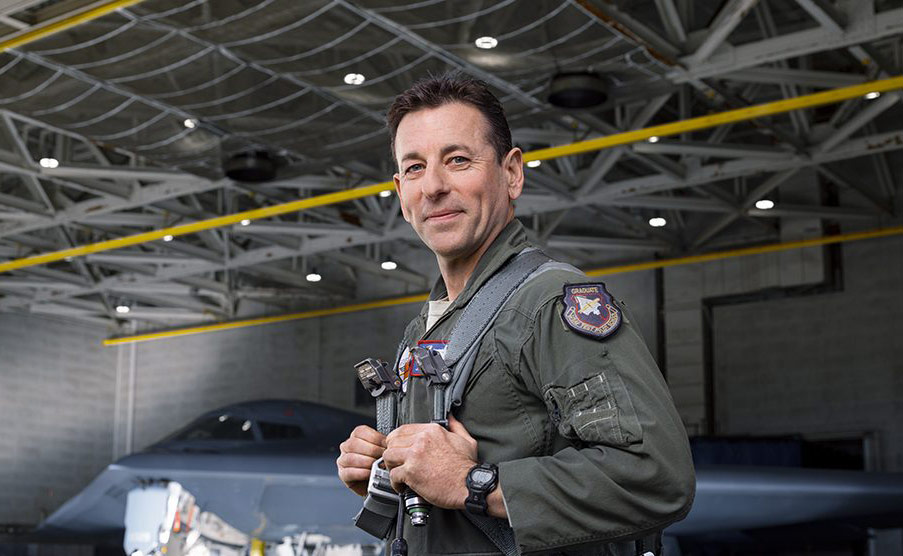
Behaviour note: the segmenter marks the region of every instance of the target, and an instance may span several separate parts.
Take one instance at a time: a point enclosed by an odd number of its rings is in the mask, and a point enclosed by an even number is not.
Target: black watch
[[[465,501],[465,507],[468,512],[480,515],[488,515],[488,509],[487,496],[498,486],[498,467],[494,464],[488,463],[484,463],[475,466],[469,471],[466,480],[466,484],[468,491],[468,495]]]

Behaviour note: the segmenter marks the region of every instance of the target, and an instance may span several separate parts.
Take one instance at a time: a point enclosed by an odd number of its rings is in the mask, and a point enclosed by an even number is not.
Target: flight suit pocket
[[[621,447],[642,441],[642,431],[632,404],[621,380],[615,371],[607,371],[590,377],[571,387],[549,387],[545,393],[546,402],[551,410],[552,417],[561,435],[570,440]]]

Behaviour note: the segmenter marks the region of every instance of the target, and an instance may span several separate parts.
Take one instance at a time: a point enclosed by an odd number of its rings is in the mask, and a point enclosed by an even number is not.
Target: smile
[[[438,212],[428,215],[426,219],[429,221],[442,222],[450,220],[463,213],[460,211],[441,211],[443,212]]]

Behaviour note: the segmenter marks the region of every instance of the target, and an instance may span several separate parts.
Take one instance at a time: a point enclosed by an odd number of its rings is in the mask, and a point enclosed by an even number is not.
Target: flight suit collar
[[[505,262],[525,248],[530,246],[524,227],[517,219],[513,219],[499,234],[481,258],[461,293],[449,307],[447,313],[466,305],[473,296],[480,288]],[[429,300],[439,300],[447,297],[447,289],[440,274],[430,294]],[[426,305],[420,314],[425,317],[427,309]]]

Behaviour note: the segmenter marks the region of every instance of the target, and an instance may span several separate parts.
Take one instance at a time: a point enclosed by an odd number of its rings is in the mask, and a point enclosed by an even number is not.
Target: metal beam
[[[704,230],[695,238],[693,243],[694,247],[699,247],[746,213],[755,202],[763,198],[771,192],[796,174],[800,170],[796,168],[792,168],[774,174],[752,190],[747,197],[740,205],[734,213],[724,215],[717,220]]]
[[[802,8],[816,21],[823,27],[835,31],[842,31],[845,25],[844,16],[831,5],[823,0],[797,0],[797,4]]]
[[[654,252],[667,250],[669,245],[662,242],[638,239],[600,237],[591,237],[560,235],[552,235],[546,241],[546,245],[553,248],[573,248],[590,250],[639,251],[649,251]]]
[[[145,252],[133,251],[113,251],[115,252],[89,254],[84,258],[89,262],[117,263],[130,264],[173,265],[199,264],[205,262],[192,257]]]
[[[882,12],[853,22],[843,31],[820,28],[792,33],[734,47],[726,51],[713,54],[709,60],[688,70],[676,69],[667,73],[667,77],[678,84],[696,79],[718,76],[742,69],[830,50],[838,49],[875,41],[899,34],[903,26],[903,7]]]
[[[686,141],[669,141],[661,140],[655,143],[643,142],[633,143],[632,148],[635,152],[685,155],[716,158],[744,158],[782,160],[791,158],[796,155],[791,151],[778,148],[748,144],[733,144]]]
[[[845,123],[833,133],[816,146],[812,151],[816,153],[822,153],[831,150],[858,130],[895,104],[900,100],[900,95],[891,93],[883,95],[879,98],[870,102],[865,109],[861,111]]]
[[[341,226],[330,224],[323,224],[307,222],[276,222],[267,221],[263,222],[252,222],[246,225],[234,225],[231,229],[234,233],[252,235],[271,235],[304,236],[336,235],[349,236],[371,235],[369,231],[362,228],[350,226]]]
[[[427,278],[419,274],[399,267],[391,271],[382,270],[380,267],[380,262],[346,252],[340,251],[331,251],[322,255],[327,258],[352,267],[364,272],[375,275],[384,280],[389,279],[399,280],[421,288],[429,288],[429,283]]]
[[[671,135],[764,115],[784,112],[802,107],[828,103],[860,95],[869,90],[892,90],[903,85],[903,78],[893,78],[843,89],[828,91],[803,97],[775,102],[648,128],[581,142],[565,146],[537,150],[525,155],[525,160],[537,160],[554,158],[639,141],[655,135]],[[35,256],[0,264],[0,272],[64,259],[158,240],[167,235],[177,236],[234,224],[246,219],[251,220],[273,216],[370,196],[395,187],[390,181],[337,193],[333,193],[278,205],[245,211],[198,222],[128,236],[75,248]],[[622,193],[617,190],[624,184],[609,184],[599,192],[591,194],[590,198],[599,198],[627,196],[644,192],[632,190]],[[671,182],[664,189],[677,187],[694,179],[689,171],[686,179],[676,179],[672,176],[654,176],[642,179],[659,180],[665,178]],[[563,210],[567,205],[560,204],[553,210]],[[562,199],[566,203],[572,203],[573,199]],[[750,161],[737,161],[748,165]]]
[[[98,18],[118,10],[138,3],[143,0],[115,0],[102,3],[82,12],[67,16],[60,19],[54,19],[35,28],[27,29],[15,34],[11,37],[0,40],[0,53],[13,48],[17,48],[51,35],[58,32],[78,25],[84,22]]]
[[[660,18],[665,29],[672,43],[679,47],[687,42],[687,36],[682,22],[673,0],[655,0],[656,7]]]
[[[707,60],[726,39],[754,6],[758,0],[729,0],[719,12],[711,26],[707,30],[705,34],[706,38],[693,54],[684,59],[685,63],[690,71]]]
[[[903,225],[889,228],[814,238],[714,252],[592,269],[586,271],[588,276],[602,276],[663,268],[721,260],[729,258],[763,254],[845,242],[896,236],[903,234]],[[103,341],[104,346],[111,346],[198,334],[333,315],[351,313],[412,303],[422,303],[428,299],[427,292],[395,298],[372,301],[325,309],[317,309],[281,315],[254,318],[172,330],[161,330],[145,333],[111,338]]]
[[[729,72],[718,77],[723,79],[742,82],[784,85],[793,85],[817,88],[830,88],[850,86],[861,83],[867,80],[867,76],[841,72],[808,70],[788,68],[762,66],[764,67],[753,67]]]

